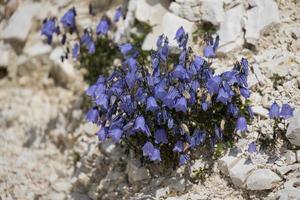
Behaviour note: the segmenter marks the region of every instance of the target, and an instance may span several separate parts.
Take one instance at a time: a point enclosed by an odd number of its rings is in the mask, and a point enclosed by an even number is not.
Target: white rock
[[[272,171],[268,169],[257,169],[249,176],[246,182],[246,188],[250,190],[265,190],[273,188],[281,181],[281,179],[277,174]]]
[[[251,88],[256,87],[254,86],[258,85],[259,82],[255,75],[256,74],[250,73],[248,77],[247,84],[248,82],[248,87]]]
[[[289,189],[284,189],[277,192],[276,195],[276,199],[285,200],[298,200],[300,196],[300,189],[294,188],[287,188]]]
[[[171,191],[180,192],[184,192],[186,186],[186,182],[184,178],[179,178],[181,179],[177,178],[174,177],[169,180],[169,184],[168,186],[170,190]]]
[[[238,155],[240,154],[236,151],[232,150],[229,152],[224,156],[218,160],[218,166],[219,170],[223,172],[224,174],[229,175],[229,169],[230,169],[242,158]]]
[[[37,56],[40,55],[46,54],[50,52],[51,52],[51,46],[42,42],[39,42],[31,46],[25,47],[23,51],[24,51],[24,53],[31,57]]]
[[[244,187],[245,182],[247,178],[251,172],[253,170],[257,167],[256,166],[252,164],[250,160],[245,160],[247,159],[243,158],[230,169],[229,170],[229,175],[231,179],[234,184],[235,185],[239,187]]]
[[[224,20],[223,21],[220,25],[220,29],[219,29],[218,33],[220,37],[220,43],[219,47],[218,52],[225,53],[232,50],[236,48],[244,43],[241,21],[245,11],[244,6],[240,4],[236,6],[225,12]]]
[[[0,66],[2,67],[6,67],[8,66],[10,62],[10,58],[13,50],[12,49],[9,45],[6,45],[2,43],[0,43]]]
[[[265,77],[262,73],[260,69],[258,64],[254,64],[252,65],[254,73],[256,77],[260,84],[264,84],[265,82]]]
[[[300,146],[300,109],[296,109],[298,110],[294,111],[294,115],[289,121],[289,125],[287,131],[286,136],[292,144],[297,145],[295,146]]]
[[[0,37],[3,39],[16,39],[20,41],[25,41],[28,35],[31,28],[33,22],[33,18],[38,14],[41,8],[41,4],[39,3],[27,3],[29,4],[24,4],[19,6],[17,10],[14,12],[13,16],[9,19],[8,24],[3,31]]]
[[[296,152],[296,156],[297,162],[299,162],[300,164],[300,150],[297,150]]]
[[[199,4],[197,5],[192,4],[187,1],[186,2],[180,3],[176,2],[172,2],[170,5],[169,10],[178,16],[193,22],[202,20],[201,19],[201,8]]]
[[[167,11],[168,3],[168,1],[164,0],[138,0],[137,2],[135,15],[138,20],[142,22],[145,22],[151,25],[155,25],[160,24],[164,15]]]
[[[149,171],[145,168],[140,166],[140,163],[137,161],[133,160],[129,162],[128,162],[127,166],[126,171],[128,175],[128,179],[130,183],[133,183],[144,180],[149,179],[150,177]]]
[[[285,162],[289,165],[290,165],[296,162],[296,154],[292,151],[288,150],[290,151],[288,151],[284,154]]]
[[[50,59],[54,62],[55,66],[54,67],[54,73],[56,77],[55,78],[61,82],[63,83],[67,83],[74,79],[76,76],[75,70],[73,65],[69,60],[65,59],[63,63],[61,60],[61,56],[64,55],[64,50],[60,47],[58,47],[54,49],[50,55]]]
[[[276,169],[278,173],[282,176],[284,176],[284,175],[292,170],[292,167],[290,166],[279,166],[281,167],[277,167]]]
[[[268,115],[269,111],[261,106],[253,106],[252,109],[254,113],[255,114],[259,115],[265,118],[268,118]]]
[[[148,50],[155,49],[156,47],[156,41],[159,35],[164,34],[169,38],[169,43],[171,47],[176,47],[177,45],[176,41],[174,39],[177,30],[182,26],[189,35],[190,36],[192,35],[194,28],[194,23],[177,16],[171,12],[167,12],[163,17],[161,25],[154,27],[152,32],[147,35],[144,41],[142,48],[144,50]]]
[[[202,13],[201,20],[204,21],[209,22],[216,26],[219,25],[223,21],[225,13],[224,12],[223,6],[223,2],[219,0],[204,0],[203,2],[202,0],[201,11],[201,15]]]
[[[275,1],[271,0],[255,0],[255,6],[247,11],[246,15],[245,26],[246,31],[245,38],[248,43],[252,44],[256,44],[260,36],[261,31],[262,31],[268,26],[273,23],[279,22],[279,12],[278,7]],[[265,14],[268,13],[268,15]],[[261,20],[256,20],[259,19]]]

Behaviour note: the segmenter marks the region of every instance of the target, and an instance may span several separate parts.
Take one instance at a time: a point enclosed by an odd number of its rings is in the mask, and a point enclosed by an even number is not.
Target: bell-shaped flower
[[[72,31],[76,29],[75,19],[76,15],[76,11],[74,7],[70,9],[63,15],[63,16],[60,21],[63,25],[66,28],[70,28],[71,32]]]
[[[147,105],[146,110],[149,111],[155,112],[155,111],[159,109],[159,107],[154,97],[152,96],[151,96],[147,98]]]
[[[88,49],[88,53],[91,54],[95,53],[95,44],[92,38],[88,32],[86,29],[84,34],[81,38],[81,43]]]
[[[154,134],[155,142],[157,144],[161,143],[163,144],[167,144],[168,142],[166,131],[162,128],[158,129],[157,129]]]
[[[255,142],[251,142],[248,146],[248,152],[251,154],[257,152],[256,143]]]
[[[249,89],[248,89],[244,87],[240,87],[240,92],[242,96],[246,98],[246,99],[250,97],[250,93]]]
[[[86,119],[88,122],[97,123],[99,118],[99,113],[97,109],[95,108],[91,108],[93,109],[90,109],[86,115]]]
[[[154,147],[152,143],[150,142],[146,142],[142,148],[143,154],[143,156],[147,156],[149,157],[151,161],[161,161],[160,151]]]
[[[179,94],[178,90],[174,88],[170,88],[167,94],[163,99],[163,103],[169,108],[170,108],[170,109],[174,107],[176,98],[180,95]]]
[[[118,7],[115,12],[113,19],[114,22],[118,22],[122,16],[123,12],[122,14],[122,7]]]
[[[197,147],[198,146],[204,142],[206,137],[206,134],[202,131],[198,130],[200,129],[195,129],[193,135],[190,139],[189,144],[190,142],[190,147],[193,148]]]
[[[280,112],[280,116],[284,118],[285,119],[289,119],[287,118],[293,117],[293,115],[294,109],[288,104],[283,104]]]
[[[247,122],[245,117],[240,117],[237,119],[236,126],[236,130],[239,131],[243,132],[247,131]]]
[[[208,91],[211,95],[213,94],[217,94],[219,90],[221,82],[222,82],[222,78],[219,76],[215,76],[211,78],[207,81],[206,86]]]
[[[238,115],[239,110],[236,104],[234,103],[230,103],[229,105],[228,103],[227,109],[228,113],[229,113],[234,117],[236,118]]]
[[[108,110],[109,102],[108,95],[104,94],[101,94],[96,98],[95,103],[103,109],[106,110]]]
[[[186,80],[190,79],[189,75],[188,75],[187,71],[183,66],[179,64],[179,65],[176,66],[172,73],[172,75],[174,78],[178,78],[182,80]]]
[[[180,44],[185,35],[185,31],[183,27],[181,26],[176,32],[174,40],[175,39],[176,40],[178,44]]]
[[[110,27],[110,23],[106,17],[103,17],[100,21],[96,29],[96,34],[99,35],[103,35],[107,34],[108,30],[109,32]]]
[[[123,131],[121,129],[117,128],[115,129],[109,130],[108,135],[112,138],[114,142],[119,143],[121,138],[123,134]]]
[[[176,102],[176,103],[174,107],[177,112],[178,112],[180,111],[185,113],[186,111],[187,113],[187,102],[185,98],[183,97],[179,98]]]
[[[56,19],[54,18],[50,18],[52,19],[48,19],[44,20],[41,30],[41,34],[46,36],[47,38],[47,43],[49,44],[53,43],[52,42],[53,35],[54,33],[59,34],[60,32],[59,28],[56,24]]]
[[[101,128],[97,133],[98,139],[101,141],[105,141],[108,135],[108,128],[106,127],[101,127]]]
[[[178,141],[177,141],[173,149],[174,152],[183,152],[184,148],[184,145],[182,141],[180,140]]]
[[[133,46],[131,44],[127,43],[120,45],[119,48],[121,52],[125,57],[127,55],[133,50]]]
[[[140,131],[141,132],[145,133],[149,138],[151,135],[150,131],[145,121],[145,118],[144,117],[140,115],[140,116],[137,117],[135,121],[135,124],[133,130],[136,132]]]
[[[218,102],[222,102],[223,104],[227,104],[228,100],[229,102],[230,97],[228,93],[222,88],[224,87],[220,88],[219,92],[218,93],[217,100]]]
[[[269,112],[269,117],[272,119],[278,118],[279,117],[280,109],[279,105],[275,102],[271,105]]]

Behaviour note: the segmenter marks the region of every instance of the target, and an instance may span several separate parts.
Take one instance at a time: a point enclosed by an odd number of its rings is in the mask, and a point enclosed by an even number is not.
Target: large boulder
[[[41,4],[39,3],[29,3],[27,4],[23,4],[18,7],[18,8],[9,20],[7,25],[4,29],[0,36],[0,38],[8,40],[16,40],[19,42],[24,42],[26,39],[29,33],[33,23],[33,18],[40,12],[41,8]]]
[[[161,0],[163,1],[157,0],[141,0],[137,1],[135,16],[139,21],[148,23],[148,24],[152,25],[156,25],[160,23],[161,23],[162,19],[164,15],[167,11],[167,7],[169,6],[169,1],[167,0]]]
[[[260,35],[260,34],[265,28],[273,23],[279,22],[279,12],[278,7],[275,1],[271,0],[254,0],[253,4],[251,9],[247,10],[245,23],[245,27],[246,31],[245,36],[247,43],[253,44],[255,45],[259,39]]]
[[[257,169],[249,176],[246,182],[246,188],[250,190],[265,190],[274,188],[281,180],[281,179],[277,174],[272,171],[268,169]]]
[[[240,46],[244,43],[244,34],[242,30],[242,26],[241,21],[243,16],[245,12],[244,6],[240,4],[226,11],[225,14],[223,22],[221,22],[219,32],[218,30],[218,34],[220,37],[220,43],[219,47],[218,52],[223,53],[225,53],[234,49]]]

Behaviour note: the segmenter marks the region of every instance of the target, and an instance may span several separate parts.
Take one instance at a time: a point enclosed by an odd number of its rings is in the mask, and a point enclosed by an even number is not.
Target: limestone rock
[[[295,111],[294,112],[294,116],[288,121],[290,122],[288,127],[286,135],[290,142],[295,145],[298,146],[300,146],[300,111],[299,109]]]
[[[251,171],[255,169],[257,167],[249,160],[245,160],[247,159],[243,158],[229,170],[229,175],[231,179],[234,184],[235,185],[239,187],[244,187],[245,182],[247,178],[251,172]]]
[[[297,150],[296,152],[296,156],[297,162],[299,162],[300,164],[300,150]]]
[[[50,59],[52,60],[55,65],[53,69],[54,78],[59,82],[63,84],[66,84],[74,79],[76,75],[74,67],[70,61],[65,59],[62,63],[61,57],[64,53],[63,49],[59,47],[55,48],[50,55]]]
[[[131,160],[127,165],[126,171],[128,175],[128,179],[130,183],[133,183],[144,180],[151,178],[150,177],[149,171],[145,168],[143,167],[141,167],[139,162],[135,160]]]
[[[253,106],[252,109],[254,113],[255,114],[259,115],[265,118],[268,118],[268,115],[269,111],[261,106]]]
[[[156,25],[160,23],[161,23],[162,19],[164,15],[167,11],[168,3],[169,5],[168,1],[164,0],[160,1],[161,0],[140,0],[138,1],[137,2],[135,16],[139,21],[148,23],[148,24],[152,25]]]
[[[281,179],[277,174],[272,171],[268,169],[257,169],[249,176],[246,182],[246,185],[247,189],[252,190],[265,190],[274,188],[281,180]]]
[[[252,44],[256,44],[260,36],[261,31],[262,31],[268,26],[271,24],[279,21],[279,12],[278,7],[275,1],[271,0],[255,0],[254,5],[255,3],[255,6],[247,11],[246,16],[245,27],[246,31],[245,38],[248,43]],[[268,13],[267,15],[265,14]],[[259,19],[261,20],[256,20]]]
[[[190,21],[200,21],[201,19],[201,6],[200,1],[174,1],[170,4],[169,9],[169,10],[178,16],[179,16]]]
[[[230,51],[236,48],[244,43],[242,27],[241,22],[241,20],[244,14],[245,10],[243,6],[244,5],[239,4],[225,12],[225,14],[223,22],[221,22],[220,27],[218,33],[220,37],[220,43],[219,47],[218,52],[223,53],[229,52]]]
[[[219,170],[223,172],[224,174],[229,175],[229,169],[233,167],[241,158],[239,156],[238,152],[233,150],[232,150],[229,152],[224,156],[220,159],[218,161],[218,166]]]
[[[202,21],[209,22],[216,26],[221,24],[220,23],[223,21],[225,13],[224,12],[223,6],[223,2],[219,0],[204,0],[203,2],[202,0],[201,11],[201,15],[202,13],[201,19]]]
[[[27,3],[29,4],[24,4],[19,6],[18,8],[9,20],[7,25],[1,34],[0,38],[9,40],[11,39],[15,39],[19,41],[24,42],[26,39],[30,31],[33,22],[33,18],[38,14],[41,8],[41,4],[39,3]]]
[[[296,154],[292,151],[288,150],[290,151],[287,151],[284,155],[285,160],[288,165],[290,165],[296,162]]]

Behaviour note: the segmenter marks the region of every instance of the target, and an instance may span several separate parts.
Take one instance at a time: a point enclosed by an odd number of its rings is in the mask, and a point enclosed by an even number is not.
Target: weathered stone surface
[[[299,109],[294,112],[294,116],[289,120],[289,124],[286,135],[290,142],[295,145],[300,146],[300,111]]]
[[[224,174],[228,175],[229,173],[229,169],[233,167],[241,158],[240,156],[239,158],[239,153],[236,151],[232,150],[225,155],[225,156],[218,160],[218,166],[219,170],[223,172]]]
[[[161,25],[154,27],[153,31],[147,35],[144,41],[142,48],[144,50],[148,50],[155,49],[156,47],[156,41],[159,35],[164,34],[169,38],[170,46],[172,47],[176,47],[177,45],[175,40],[174,39],[177,30],[182,26],[189,35],[192,35],[193,29],[194,31],[194,23],[177,16],[171,12],[167,12],[163,17]]]
[[[295,152],[294,152],[290,150],[287,151],[287,153],[286,151],[284,155],[285,161],[288,165],[290,165],[296,162],[296,156]]]
[[[263,31],[267,26],[271,24],[279,21],[279,14],[278,7],[275,1],[271,0],[254,0],[254,7],[248,10],[247,10],[245,23],[245,27],[246,31],[245,36],[246,41],[251,44],[256,44],[260,36],[261,31]],[[268,13],[267,15],[265,14]],[[261,20],[256,20],[259,19]]]
[[[179,16],[190,21],[200,21],[201,19],[201,6],[200,1],[174,1],[170,3],[169,10],[178,16]]]
[[[244,14],[245,10],[243,6],[243,5],[240,4],[236,6],[225,12],[225,14],[223,22],[221,22],[220,27],[218,33],[220,37],[221,38],[219,47],[218,52],[225,53],[234,49],[238,47],[244,43],[242,27],[241,22],[241,20]]]
[[[255,114],[259,115],[265,118],[268,118],[268,115],[269,111],[261,106],[253,106],[252,109],[254,113]]]
[[[273,188],[281,181],[281,179],[277,174],[272,171],[268,169],[257,169],[249,176],[246,182],[246,188],[250,190],[265,190]]]
[[[220,23],[223,21],[225,13],[224,12],[223,6],[223,2],[219,0],[204,0],[203,2],[202,0],[201,11],[201,15],[202,13],[201,19],[202,21],[209,22],[216,26],[221,24]]]
[[[296,152],[296,156],[297,162],[299,162],[300,164],[300,150],[297,150]]]
[[[129,162],[128,162],[127,166],[126,171],[128,175],[128,179],[130,183],[133,183],[147,179],[151,178],[150,177],[149,171],[145,168],[140,166],[140,163],[137,161],[133,160]]]
[[[29,4],[24,4],[19,6],[8,22],[8,24],[3,31],[0,36],[3,39],[15,39],[24,42],[27,37],[31,28],[33,22],[33,18],[38,14],[41,8],[41,4],[39,3],[33,3]]]
[[[230,169],[229,170],[229,175],[231,179],[234,184],[235,185],[239,187],[244,187],[245,182],[247,178],[251,172],[251,171],[255,169],[257,167],[249,160],[245,160],[247,159],[243,158]]]
[[[70,61],[65,59],[62,63],[61,56],[64,55],[64,51],[62,48],[58,47],[55,49],[54,49],[50,55],[50,59],[52,60],[55,65],[53,69],[53,74],[55,79],[59,82],[63,84],[67,84],[69,81],[74,80],[75,76],[75,71],[74,67]]]
[[[135,15],[138,20],[142,22],[145,22],[151,25],[155,25],[160,24],[164,15],[167,11],[167,9],[169,2],[166,0],[161,0],[163,1],[157,0],[139,0],[137,2]]]

